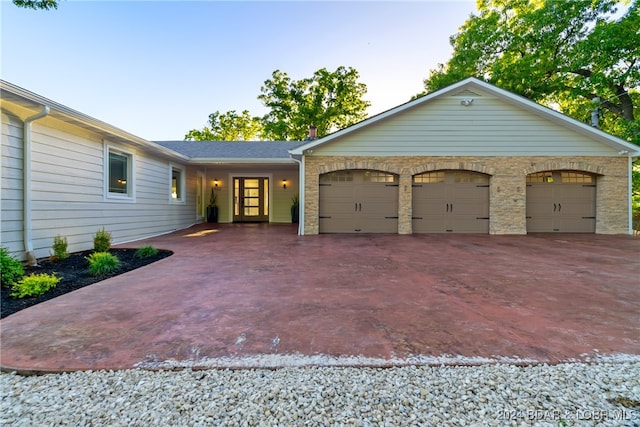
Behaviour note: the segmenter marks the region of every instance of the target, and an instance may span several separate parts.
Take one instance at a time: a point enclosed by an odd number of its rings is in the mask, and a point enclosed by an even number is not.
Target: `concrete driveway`
[[[295,225],[204,225],[124,246],[137,247],[148,245],[175,251],[174,255],[156,263],[35,306],[1,320],[1,367],[23,371],[59,371],[133,368],[285,366],[290,365],[375,365],[506,362],[523,363],[626,359],[640,360],[640,239],[627,236],[579,235],[561,234],[517,236],[458,235],[337,235],[297,236]]]

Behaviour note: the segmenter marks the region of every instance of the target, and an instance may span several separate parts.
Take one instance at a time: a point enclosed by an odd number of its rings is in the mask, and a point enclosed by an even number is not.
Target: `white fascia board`
[[[11,94],[13,99],[17,98],[35,108],[43,106],[48,106],[51,110],[51,116],[81,127],[85,129],[99,133],[106,139],[111,139],[115,138],[121,142],[133,144],[166,156],[183,161],[188,161],[188,157],[149,141],[78,111],[17,86],[0,79],[0,89]]]
[[[193,164],[262,164],[266,165],[275,164],[289,164],[293,165],[297,163],[293,159],[289,158],[202,158],[194,157],[189,159],[188,163]]]

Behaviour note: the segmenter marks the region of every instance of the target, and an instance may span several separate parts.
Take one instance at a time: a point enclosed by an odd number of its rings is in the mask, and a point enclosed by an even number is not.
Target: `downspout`
[[[633,183],[632,179],[633,171],[633,159],[631,153],[627,153],[628,159],[628,197],[629,205],[628,210],[629,208],[628,217],[628,229],[629,235],[633,235],[634,231],[633,230],[633,191],[632,187]]]
[[[299,164],[299,202],[298,235],[304,235],[304,198],[305,178],[304,155],[302,155],[300,160],[295,158],[294,155],[290,157]]]
[[[31,184],[31,123],[50,114],[50,108],[47,106],[43,106],[42,111],[25,119],[23,123],[23,237],[26,259],[29,265],[33,266],[38,265],[33,248],[32,235],[32,222],[31,207],[32,203]]]

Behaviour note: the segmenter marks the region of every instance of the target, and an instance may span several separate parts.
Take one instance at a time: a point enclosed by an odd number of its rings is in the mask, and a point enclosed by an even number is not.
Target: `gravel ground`
[[[332,367],[292,367],[276,369],[227,369],[164,371],[137,370],[81,372],[28,377],[4,373],[0,375],[0,426],[260,426],[325,425],[354,426],[529,426],[640,426],[640,361],[610,363],[574,363],[521,366],[506,364],[491,364],[476,366],[409,366],[382,368]]]

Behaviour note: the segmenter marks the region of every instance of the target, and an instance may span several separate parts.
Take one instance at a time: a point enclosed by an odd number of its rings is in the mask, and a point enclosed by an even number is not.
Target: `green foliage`
[[[640,125],[635,118],[640,104],[640,31],[640,18],[637,1],[609,0],[533,1],[527,0],[478,0],[479,14],[471,16],[450,40],[455,51],[448,62],[432,69],[425,83],[426,92],[431,92],[467,77],[474,76],[543,104],[556,108],[580,121],[589,122],[596,107],[600,110],[600,125],[603,130],[633,142],[640,143]],[[624,6],[623,13],[616,14],[619,6]]]
[[[102,229],[97,231],[93,238],[94,244],[94,248],[93,248],[95,252],[105,252],[109,250],[111,246],[111,233],[107,232],[103,227]]]
[[[119,259],[115,256],[108,252],[93,252],[90,256],[86,257],[89,263],[89,267],[90,273],[94,276],[99,276],[109,274],[118,269],[120,263]]]
[[[358,82],[359,74],[355,69],[341,66],[332,72],[324,68],[316,71],[312,77],[295,81],[279,69],[273,72],[271,78],[265,81],[258,98],[270,111],[261,118],[251,116],[248,109],[239,114],[234,110],[223,113],[217,111],[209,115],[209,123],[201,130],[194,129],[185,134],[185,139],[202,141],[209,140],[237,141],[260,140],[303,140],[308,136],[309,126],[314,125],[317,129],[317,136],[321,137],[331,132],[354,124],[366,118],[366,109],[370,106],[369,102],[362,99],[367,91],[366,85]]]
[[[67,238],[59,235],[55,235],[52,247],[53,251],[53,258],[56,260],[62,260],[66,259],[69,255],[68,250],[68,243]]]
[[[0,247],[0,276],[1,286],[4,287],[10,288],[24,276],[24,269],[22,263],[18,260],[11,256],[5,248]]]
[[[216,206],[217,199],[217,195],[214,188],[212,188],[210,197],[209,206],[214,207],[212,206]]]
[[[258,98],[270,110],[263,118],[264,133],[269,140],[304,140],[308,135],[310,125],[316,126],[318,138],[324,136],[331,132],[354,124],[366,118],[366,109],[370,106],[369,102],[362,99],[367,91],[366,84],[358,82],[359,74],[355,69],[340,66],[333,73],[324,68],[315,72],[313,77],[294,81],[286,73],[279,70],[273,71],[271,79],[265,81]]]
[[[136,250],[136,252],[134,256],[137,258],[146,258],[151,257],[157,255],[159,251],[155,248],[152,246],[145,246]]]
[[[185,140],[208,141],[243,141],[260,140],[263,129],[260,118],[251,116],[248,110],[243,110],[240,116],[234,109],[224,113],[217,111],[209,115],[208,125],[201,130],[193,129],[185,135]]]
[[[19,7],[27,8],[36,10],[40,9],[45,10],[53,9],[57,9],[58,5],[58,0],[13,0],[13,4]]]
[[[291,207],[298,207],[299,205],[299,194],[298,196],[297,194],[293,196],[291,200]]]
[[[12,289],[11,296],[18,298],[22,298],[41,295],[50,290],[56,287],[60,280],[57,276],[44,273],[40,274],[33,274],[25,277],[13,285]]]

